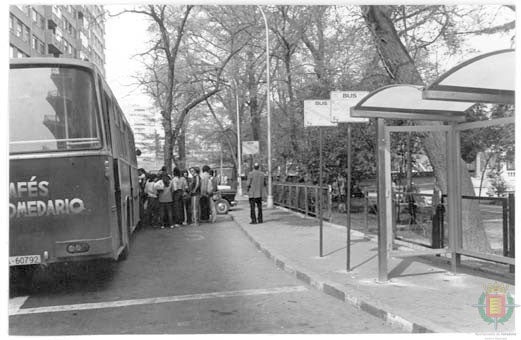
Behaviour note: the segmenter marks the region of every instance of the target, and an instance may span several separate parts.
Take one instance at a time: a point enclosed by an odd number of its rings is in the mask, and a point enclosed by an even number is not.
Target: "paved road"
[[[141,230],[134,237],[129,258],[124,262],[117,264],[93,264],[50,273],[36,273],[33,289],[12,289],[10,303],[9,330],[12,335],[132,334],[215,333],[395,333],[400,331],[391,328],[378,319],[313,289],[278,269],[256,249],[228,216],[223,216],[217,224],[204,224],[199,227],[184,227],[172,230]]]

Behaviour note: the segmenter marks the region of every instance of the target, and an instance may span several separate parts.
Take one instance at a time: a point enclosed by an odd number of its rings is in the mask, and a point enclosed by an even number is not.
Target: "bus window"
[[[9,111],[10,153],[17,153],[75,150],[82,149],[99,149],[101,145],[99,118],[93,78],[89,72],[80,68],[68,67],[20,67],[10,69],[9,82]]]
[[[135,143],[134,137],[132,133],[129,133],[129,147],[131,158],[129,160],[131,164],[137,164],[137,160],[136,153],[134,152],[136,148]]]
[[[102,91],[104,94],[104,106],[106,125],[105,123],[106,129],[106,131],[107,145],[109,149],[112,149],[111,128],[110,123],[111,117],[110,112],[110,108],[112,104],[110,100],[110,96],[104,91]]]
[[[105,127],[105,138],[106,144],[108,149],[111,149],[110,125],[109,110],[110,105],[111,105],[109,97],[106,92],[105,92],[103,87],[103,83],[99,75],[98,76],[98,84],[100,93],[100,97],[102,105],[102,118],[105,123],[104,125]]]
[[[128,139],[126,126],[123,123],[122,126],[122,145],[123,149],[122,149],[125,159],[127,160],[129,159],[128,154]]]
[[[128,161],[128,156],[126,139],[125,126],[125,122],[122,116],[122,113],[118,106],[117,108],[116,106],[117,112],[117,116],[119,117],[120,123],[120,141],[119,139],[120,152],[124,159]]]
[[[115,126],[118,127],[120,126],[119,121],[119,119],[116,107],[115,101],[113,99],[112,104],[112,114],[113,112]]]

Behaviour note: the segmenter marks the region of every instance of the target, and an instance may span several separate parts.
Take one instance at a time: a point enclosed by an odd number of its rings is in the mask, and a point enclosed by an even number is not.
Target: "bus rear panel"
[[[104,132],[102,115],[97,94],[94,69],[85,63],[23,61],[11,63],[9,79],[10,181],[9,185],[10,247],[10,266],[40,264],[98,258],[116,258],[123,246],[123,240],[128,238],[117,234],[118,229],[114,197],[113,158],[102,137]]]
[[[104,163],[107,158],[98,155],[86,156],[50,158],[17,159],[10,162],[9,206],[10,226],[10,265],[17,265],[47,263],[89,257],[114,257],[111,230],[111,215],[109,197],[107,193],[108,181],[104,174]]]

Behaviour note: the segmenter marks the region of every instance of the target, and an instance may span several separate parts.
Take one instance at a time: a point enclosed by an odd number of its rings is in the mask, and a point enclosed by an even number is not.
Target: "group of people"
[[[218,180],[210,166],[204,165],[201,170],[197,167],[193,167],[188,170],[181,170],[175,166],[171,176],[163,166],[157,174],[141,171],[140,178],[144,211],[144,224],[152,227],[173,229],[182,225],[192,225],[196,226],[201,222],[216,222],[215,198],[217,198]]]
[[[187,171],[174,167],[171,177],[163,166],[157,174],[147,172],[143,169],[139,169],[139,176],[142,195],[143,216],[144,224],[153,227],[173,229],[182,225],[197,225],[201,222],[215,222],[217,213],[215,205],[215,201],[219,199],[218,186],[218,179],[214,170],[205,164],[202,168],[202,174],[198,167],[192,167]],[[251,224],[263,223],[262,204],[262,198],[265,193],[265,177],[258,163],[254,163],[254,170],[249,173],[247,183],[247,191],[249,196]]]

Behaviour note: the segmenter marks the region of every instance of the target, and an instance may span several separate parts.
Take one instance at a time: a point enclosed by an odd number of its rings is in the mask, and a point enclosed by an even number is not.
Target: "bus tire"
[[[128,258],[129,252],[129,245],[128,242],[120,253],[117,260],[119,262],[124,261]]]
[[[29,266],[15,266],[9,268],[9,276],[10,290],[15,291],[21,289],[24,291],[32,289],[33,278],[37,268],[34,264]]]
[[[127,205],[126,214],[126,223],[127,237],[127,241],[123,249],[118,257],[118,261],[123,261],[127,259],[130,251],[130,241],[131,235],[130,216],[130,212],[129,207],[128,200],[127,198],[126,207]]]

